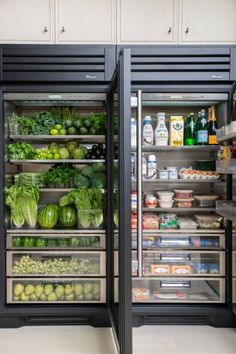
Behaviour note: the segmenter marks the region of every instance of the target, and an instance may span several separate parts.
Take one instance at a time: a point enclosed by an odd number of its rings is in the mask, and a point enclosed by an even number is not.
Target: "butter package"
[[[171,116],[170,119],[170,143],[168,143],[172,146],[183,146],[184,142],[184,120],[183,116]]]

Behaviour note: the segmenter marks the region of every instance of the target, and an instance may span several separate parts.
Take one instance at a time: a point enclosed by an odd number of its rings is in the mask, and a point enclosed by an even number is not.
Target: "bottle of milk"
[[[155,131],[155,145],[158,146],[167,146],[168,144],[168,140],[169,134],[165,124],[165,113],[158,113],[157,116],[157,125]]]
[[[154,133],[152,125],[152,120],[151,116],[145,116],[143,123],[143,145],[147,145],[149,146],[154,144]]]
[[[157,177],[157,163],[156,156],[154,155],[150,155],[148,156],[147,167],[147,179],[156,179]]]

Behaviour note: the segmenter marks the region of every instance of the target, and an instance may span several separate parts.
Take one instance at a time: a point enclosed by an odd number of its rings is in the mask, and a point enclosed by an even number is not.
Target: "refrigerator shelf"
[[[96,162],[105,163],[106,160],[104,159],[86,159],[82,160],[68,159],[60,159],[58,160],[10,160],[9,162],[12,164],[20,165],[23,164],[52,164],[63,163],[78,164],[87,164]],[[114,161],[116,161],[115,159]]]
[[[219,150],[219,146],[212,145],[200,146],[196,145],[192,146],[171,146],[167,145],[169,146],[142,146],[142,152],[164,152],[168,151],[175,152],[212,152],[217,151]],[[136,148],[132,147],[132,152],[136,152]]]
[[[144,229],[143,232],[144,235],[161,234],[170,234],[174,233],[179,234],[187,233],[196,234],[225,234],[225,230],[223,229],[148,229]],[[137,231],[133,229],[132,232],[132,234],[136,235],[137,233]]]
[[[40,278],[27,278],[7,279],[7,303],[10,304],[50,304],[81,304],[106,303],[106,279],[94,278],[81,279],[69,278],[45,278],[41,276]],[[52,295],[45,295],[44,288],[51,284],[53,288]],[[32,295],[26,295],[25,292],[26,288]],[[34,295],[39,295],[39,292],[43,294],[39,298]],[[65,294],[65,287],[67,287],[67,294]],[[62,292],[64,294],[59,297]],[[35,286],[38,286],[36,291]],[[19,296],[14,295],[19,293]]]
[[[193,184],[210,183],[220,183],[224,182],[220,179],[214,180],[207,180],[185,179],[163,179],[147,180],[144,179],[143,178],[142,183],[147,184],[170,184],[168,183],[175,184]],[[135,180],[131,180],[133,181],[131,182],[136,184],[138,182]]]
[[[159,207],[155,208],[148,208],[144,207],[141,209],[145,212],[216,212],[216,208],[202,208],[198,207],[186,208],[173,207],[169,208],[163,208]],[[132,208],[133,212],[134,211],[137,210]]]
[[[9,138],[14,141],[17,142],[27,142],[34,143],[51,142],[49,141],[58,142],[66,142],[74,140],[77,140],[82,143],[95,143],[93,142],[100,143],[105,143],[106,139],[105,135],[10,135]]]
[[[72,187],[68,188],[40,188],[39,191],[43,193],[61,193],[59,192],[64,193],[69,192],[76,189],[76,187]],[[102,189],[98,189],[104,192],[107,190],[103,188],[100,188]]]
[[[6,232],[8,234],[20,234],[24,233],[26,235],[35,234],[39,235],[42,234],[49,235],[53,233],[53,234],[72,235],[76,235],[95,234],[105,234],[106,232],[106,230],[102,229],[85,229],[87,230],[79,229],[53,229],[49,230],[41,229],[25,229],[19,228],[21,229],[14,228],[16,229],[7,229]]]
[[[231,221],[235,222],[236,220],[236,202],[234,201],[229,201],[225,200],[227,201],[217,201],[216,204],[216,210],[218,214]]]

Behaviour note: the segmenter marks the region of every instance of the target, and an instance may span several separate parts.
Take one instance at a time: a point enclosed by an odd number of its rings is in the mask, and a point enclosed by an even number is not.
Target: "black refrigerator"
[[[232,267],[232,224],[228,218],[223,218],[216,206],[216,200],[232,200],[232,178],[224,171],[217,171],[216,161],[220,156],[220,144],[211,144],[187,146],[180,144],[155,144],[155,131],[153,143],[146,144],[143,134],[144,121],[147,116],[155,130],[158,113],[165,114],[169,135],[171,118],[182,117],[185,121],[188,114],[193,113],[196,119],[198,112],[203,111],[207,114],[210,107],[215,108],[219,130],[230,122],[233,108],[233,96],[235,92],[235,48],[217,47],[208,48],[198,47],[152,47],[131,46],[131,48],[118,48],[118,65],[113,81],[114,102],[118,101],[120,128],[119,132],[123,137],[119,137],[120,167],[124,185],[120,184],[119,222],[121,223],[118,237],[114,228],[114,241],[117,236],[121,242],[123,236],[131,241],[132,326],[163,324],[206,324],[214,326],[235,326],[232,292],[233,288]],[[114,275],[120,274],[115,269],[122,269],[129,256],[123,249],[123,258],[120,249],[116,249],[115,254]],[[155,176],[147,171],[149,161],[155,161]],[[130,291],[130,281],[126,279],[126,287]],[[128,302],[131,295],[126,293]],[[116,108],[113,102],[113,113]]]

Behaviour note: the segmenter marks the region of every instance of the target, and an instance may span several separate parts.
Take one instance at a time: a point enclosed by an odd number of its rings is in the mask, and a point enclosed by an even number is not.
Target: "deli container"
[[[218,198],[219,200],[219,196],[215,195],[195,195],[194,198],[198,207],[215,207],[215,203]]]
[[[174,193],[169,191],[158,191],[157,194],[160,200],[163,201],[168,202],[172,200],[174,195]]]
[[[222,217],[217,215],[213,215],[209,214],[210,215],[194,215],[195,219],[198,224],[200,228],[205,229],[219,229],[221,225],[221,223],[223,219]]]
[[[197,221],[196,223],[193,219],[186,217],[179,217],[177,221],[178,227],[181,229],[197,229],[198,226]]]
[[[192,196],[193,190],[189,190],[185,189],[187,190],[181,189],[176,189],[174,190],[175,194],[175,198],[178,199],[188,199],[192,198]]]
[[[183,199],[179,199],[175,198],[175,203],[176,207],[181,208],[191,208],[193,207],[193,203],[194,199],[193,198]]]
[[[174,200],[166,201],[160,200],[159,198],[158,202],[161,208],[171,208],[173,206]]]

